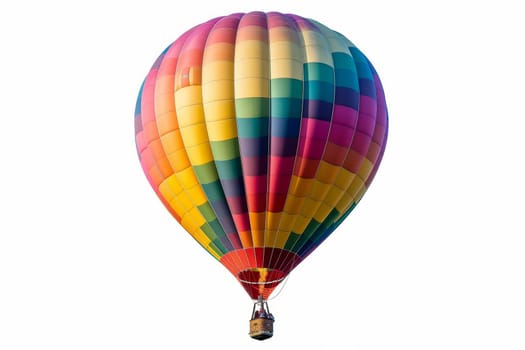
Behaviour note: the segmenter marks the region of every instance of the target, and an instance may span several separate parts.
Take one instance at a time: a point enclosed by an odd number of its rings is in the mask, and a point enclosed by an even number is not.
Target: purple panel
[[[334,112],[332,122],[335,123],[351,127],[355,127],[358,117],[358,112],[354,109],[345,106],[339,105],[334,106]]]

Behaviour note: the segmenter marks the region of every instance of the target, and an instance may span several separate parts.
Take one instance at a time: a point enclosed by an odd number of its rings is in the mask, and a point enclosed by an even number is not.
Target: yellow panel
[[[209,251],[211,252],[214,250],[210,249],[209,245],[211,242],[211,241],[203,231],[199,228],[198,228],[193,232],[192,236]]]
[[[174,200],[179,202],[182,206],[184,208],[184,212],[189,212],[194,206],[191,200],[187,195],[185,192],[180,192],[174,199]]]
[[[305,49],[307,60],[309,62],[316,62],[323,63],[325,64],[333,67],[333,61],[330,53],[327,51],[325,46],[313,45],[309,46],[306,46]]]
[[[272,59],[271,61],[270,68],[271,72],[270,73],[272,79],[279,78],[290,78],[294,79],[303,80],[304,76],[303,75],[304,70],[303,66],[299,62],[291,60],[285,59]]]
[[[365,184],[364,183],[361,178],[357,177],[354,180],[347,191],[347,193],[351,195],[354,198],[356,198],[356,196],[361,187]]]
[[[277,231],[275,230],[266,230],[265,233],[264,238],[265,246],[268,247],[273,247],[276,240],[277,235]]]
[[[213,157],[209,143],[204,143],[199,145],[187,148],[186,150],[189,158],[193,166],[202,165],[211,162],[213,159]]]
[[[331,164],[330,164],[323,160],[321,160],[316,174],[316,178],[320,181],[324,183],[333,183],[335,180],[341,168],[342,167]]]
[[[209,249],[208,245],[212,242],[211,241],[206,235],[200,228],[201,227],[197,227],[191,232],[188,233],[197,240],[204,248],[208,250]]]
[[[204,112],[203,107],[200,103],[199,105],[194,105],[183,107],[177,107],[177,115],[180,129],[187,126],[204,122]]]
[[[183,88],[178,89],[175,93],[175,103],[177,107],[177,113],[179,108],[198,104],[198,105],[202,104],[202,89],[200,85],[196,85],[192,86],[188,86]]]
[[[275,247],[280,248],[282,249],[285,246],[290,234],[290,231],[285,231],[279,230],[277,233],[277,239],[274,245]]]
[[[194,172],[192,168],[190,167],[176,174],[177,178],[184,189],[188,190],[195,186],[196,185],[198,185],[198,182]]]
[[[315,220],[321,223],[325,220],[329,213],[332,211],[333,207],[331,206],[326,205],[325,203],[321,203],[321,204],[315,214],[314,217]]]
[[[344,193],[341,198],[341,199],[337,205],[336,208],[340,213],[342,213],[348,208],[350,204],[353,200],[353,198],[350,194],[346,193]]]
[[[303,204],[301,210],[301,215],[306,216],[304,217],[312,218],[314,215],[316,210],[318,209],[320,202],[307,197]]]
[[[341,168],[338,174],[335,182],[336,186],[337,186],[343,190],[346,190],[356,176],[355,174],[347,170],[348,169]]]
[[[281,213],[267,212],[266,219],[267,224],[266,225],[268,230],[277,230],[279,227],[280,222],[282,214]]]
[[[284,212],[280,215],[282,216],[281,219],[279,227],[279,231],[285,231],[290,232],[293,226],[294,220],[295,215],[286,213],[287,212]]]
[[[235,80],[240,79],[253,77],[262,78],[269,78],[269,64],[268,60],[264,60],[259,58],[249,58],[249,59],[236,60],[235,71]]]
[[[319,45],[320,43],[324,43],[326,39],[325,39],[324,35],[317,31],[313,30],[305,30],[301,32],[303,40],[305,46],[312,45]],[[326,46],[325,45],[324,50],[326,50]]]
[[[190,217],[194,225],[198,227],[202,226],[206,221],[202,214],[200,212],[196,207],[193,207],[188,214]]]
[[[226,120],[215,121],[211,122],[211,121],[207,123],[207,127],[209,135],[209,141],[220,141],[232,139],[237,137],[237,127],[235,119],[224,119]]]
[[[324,200],[324,204],[325,203],[333,208],[339,201],[341,197],[344,192],[336,186],[332,186]]]
[[[268,59],[268,44],[263,42],[259,40],[244,40],[242,41],[238,41],[235,46],[235,68],[239,61],[247,58],[251,58]]]
[[[184,229],[193,236],[193,234],[196,230],[197,228],[192,224],[191,220],[186,219],[182,218],[180,222]]]
[[[265,216],[266,216],[265,212],[249,212],[249,218],[252,231],[252,232],[262,230],[266,229],[265,228]]]
[[[174,174],[170,176],[159,185],[159,190],[163,196],[168,202],[170,201],[178,194],[183,190],[178,181],[175,175]]]
[[[303,197],[308,196],[312,187],[314,180],[314,179],[301,178],[294,175],[293,174],[292,179],[290,186],[289,193],[289,194],[293,194],[298,197]]]
[[[288,41],[272,41],[270,44],[270,55],[271,59],[293,59],[296,63],[303,64],[299,61],[303,58],[303,53],[302,46],[292,43]]]
[[[206,125],[205,123],[198,123],[200,124],[195,124],[181,128],[181,134],[186,148],[198,145],[204,143],[209,143],[209,140]]]
[[[313,199],[320,201],[323,200],[332,186],[331,184],[327,184],[320,182],[316,179],[315,179],[310,193],[308,196]]]
[[[182,171],[187,168],[191,166],[185,149],[181,149],[173,153],[167,155],[169,161],[175,173]]]
[[[260,97],[269,97],[269,79],[265,78],[246,78],[244,79],[235,80],[235,98]]]
[[[203,103],[216,100],[226,100],[226,99],[230,100],[234,99],[234,80],[215,80],[213,81],[207,82],[202,86]]]
[[[298,234],[300,234],[304,233],[305,230],[311,220],[311,219],[309,216],[308,218],[301,215],[299,215],[295,223],[293,231],[294,232]]]
[[[207,202],[207,198],[201,186],[200,185],[196,185],[191,188],[187,190],[187,192],[188,196],[192,199],[193,203],[197,206],[199,206]]]
[[[302,204],[303,204],[305,197],[297,197],[291,194],[288,194],[285,204],[284,211],[287,213],[292,214],[296,214],[300,212]]]
[[[253,246],[257,247],[261,247],[264,246],[264,230],[253,230],[252,228],[252,234]]]
[[[363,185],[359,190],[357,194],[356,193],[355,202],[359,202],[366,191],[367,189],[366,185]]]
[[[220,80],[233,80],[234,70],[234,65],[233,61],[219,60],[221,61],[205,61],[203,64],[202,79],[203,77],[203,85],[211,81]],[[205,52],[209,51],[207,47]]]
[[[358,176],[362,179],[367,179],[369,176],[374,166],[370,160],[366,158],[364,158],[360,167],[358,171]]]
[[[183,204],[180,202],[178,200],[175,196],[169,203],[170,207],[181,217],[186,214],[187,211]]]
[[[220,101],[212,101],[204,103],[205,118],[207,122],[225,119],[229,119],[235,116],[235,104],[233,100],[224,100]]]

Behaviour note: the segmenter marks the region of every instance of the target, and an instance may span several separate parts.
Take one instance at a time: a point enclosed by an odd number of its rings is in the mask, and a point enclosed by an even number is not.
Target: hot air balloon
[[[265,339],[273,335],[273,318],[260,316],[269,313],[267,300],[276,287],[341,224],[359,202],[377,172],[386,144],[388,123],[384,93],[377,73],[365,55],[344,36],[315,21],[292,14],[253,12],[233,14],[212,19],[185,32],[161,53],[144,80],[138,96],[135,115],[136,147],[144,173],[152,187],[169,212],[202,247],[232,273],[254,302],[250,332],[254,339]]]

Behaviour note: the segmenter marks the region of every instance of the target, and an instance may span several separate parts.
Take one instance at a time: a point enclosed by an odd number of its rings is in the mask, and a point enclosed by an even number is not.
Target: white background
[[[523,14],[518,1],[315,1],[152,1],[135,1],[13,1],[0,5],[0,162],[0,350],[23,349],[297,349],[525,349],[525,253],[523,141],[525,63]],[[316,19],[350,38],[376,66],[385,87],[390,117],[390,134],[384,161],[368,193],[346,222],[313,254],[293,272],[279,296],[269,304],[277,319],[273,339],[260,343],[247,336],[252,303],[235,279],[192,240],[169,215],[148,185],[135,154],[133,116],[139,85],[159,53],[185,30],[215,16],[255,10],[289,12]]]

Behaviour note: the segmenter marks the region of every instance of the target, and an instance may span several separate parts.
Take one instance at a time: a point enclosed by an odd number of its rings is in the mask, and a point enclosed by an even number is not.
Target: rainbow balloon
[[[378,75],[367,58],[344,36],[315,21],[291,14],[253,12],[245,14],[239,13],[213,19],[188,30],[162,52],[147,75],[138,95],[135,117],[136,144],[142,167],[151,185],[168,210],[193,238],[236,277],[252,299],[267,299],[278,284],[337,228],[359,202],[375,175],[385,149],[388,120],[384,94]]]

